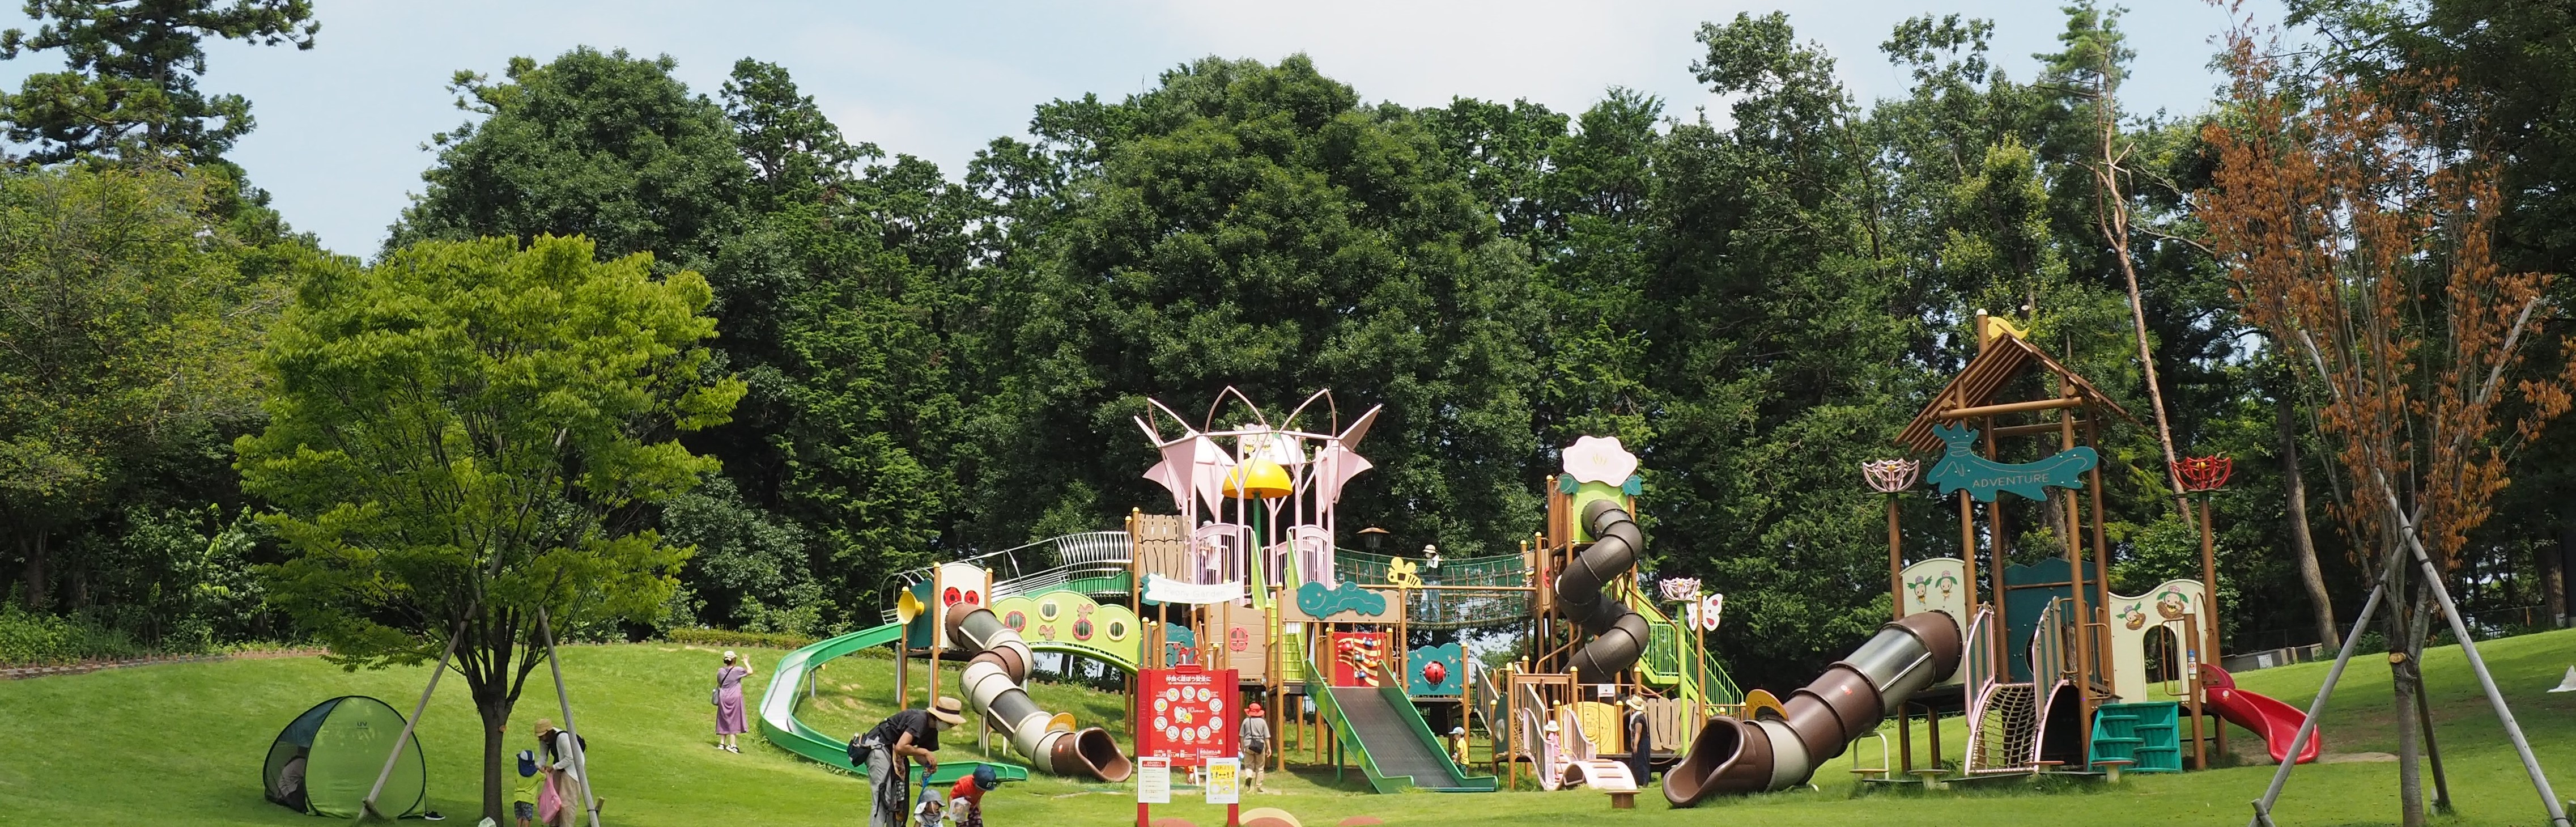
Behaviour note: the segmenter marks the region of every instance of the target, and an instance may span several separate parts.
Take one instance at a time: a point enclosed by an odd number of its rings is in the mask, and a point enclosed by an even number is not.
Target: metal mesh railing
[[[1393,560],[1405,560],[1419,566],[1416,571],[1425,585],[1447,588],[1409,592],[1407,599],[1408,624],[1417,628],[1446,629],[1487,626],[1526,620],[1531,613],[1529,592],[1512,590],[1480,591],[1462,590],[1478,587],[1524,588],[1531,584],[1525,559],[1517,554],[1444,560],[1438,568],[1430,568],[1426,560],[1339,549],[1335,551],[1335,576],[1342,581],[1375,584],[1387,583]]]

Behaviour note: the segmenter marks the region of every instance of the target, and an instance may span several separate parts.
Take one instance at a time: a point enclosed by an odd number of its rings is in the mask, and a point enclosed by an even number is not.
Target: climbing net
[[[2021,771],[2029,768],[2036,741],[2036,699],[2032,683],[2002,683],[1990,687],[1976,717],[1971,720],[1967,769],[1968,773]]]

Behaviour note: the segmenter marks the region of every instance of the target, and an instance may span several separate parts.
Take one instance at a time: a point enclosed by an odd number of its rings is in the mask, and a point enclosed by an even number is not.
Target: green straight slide
[[[1439,792],[1490,792],[1498,789],[1498,780],[1492,775],[1469,775],[1450,759],[1442,739],[1434,734],[1404,691],[1402,682],[1383,670],[1378,671],[1380,687],[1326,687],[1321,680],[1309,685],[1320,714],[1329,724],[1342,748],[1357,762],[1376,793],[1393,793],[1410,787]],[[1329,671],[1317,668],[1316,675],[1330,675]]]
[[[767,740],[781,748],[826,765],[853,772],[860,770],[847,759],[847,739],[831,736],[807,726],[794,716],[803,681],[813,668],[823,662],[869,648],[893,644],[903,636],[903,624],[887,624],[814,643],[786,654],[772,673],[772,680],[760,703],[759,726]],[[953,781],[985,763],[972,761],[944,761],[930,780],[934,783]],[[992,763],[1004,780],[1026,780],[1027,769],[1014,764]]]

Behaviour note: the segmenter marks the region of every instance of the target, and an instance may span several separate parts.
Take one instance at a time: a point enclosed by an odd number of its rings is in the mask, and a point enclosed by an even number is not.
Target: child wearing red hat
[[[1261,703],[1253,702],[1246,707],[1240,729],[1242,755],[1251,790],[1256,793],[1267,792],[1263,787],[1264,770],[1267,762],[1266,757],[1270,749],[1271,731]]]

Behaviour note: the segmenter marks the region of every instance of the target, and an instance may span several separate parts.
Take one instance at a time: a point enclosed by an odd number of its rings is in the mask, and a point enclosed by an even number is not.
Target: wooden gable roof
[[[1932,431],[1942,411],[1994,404],[1994,397],[2008,383],[2036,365],[2062,377],[2090,407],[2106,409],[2135,424],[2144,425],[2086,379],[2014,334],[2002,333],[1991,336],[1976,355],[1901,432],[1896,442],[1918,452],[1936,453],[1944,447]]]

